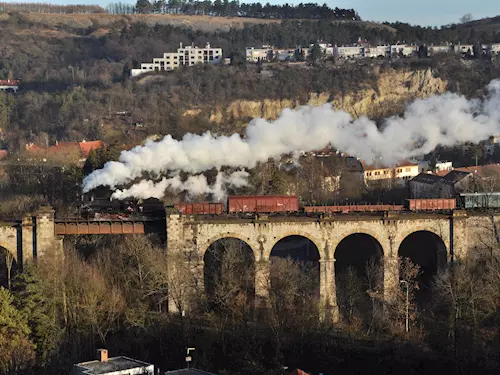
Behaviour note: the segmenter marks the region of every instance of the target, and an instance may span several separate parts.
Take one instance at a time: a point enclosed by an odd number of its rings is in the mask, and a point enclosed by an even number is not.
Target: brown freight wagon
[[[412,211],[429,211],[448,210],[452,210],[456,208],[456,199],[435,198],[437,199],[406,199],[406,208]]]
[[[299,203],[298,196],[229,196],[227,205],[229,213],[263,213],[286,212],[297,212],[299,209]]]
[[[365,204],[363,205],[353,205],[331,206],[308,206],[304,207],[304,211],[308,213],[338,213],[361,212],[371,212],[394,211],[399,211],[403,210],[403,205],[375,205]]]
[[[179,212],[186,215],[216,215],[224,213],[224,206],[222,203],[202,202],[197,202],[195,203],[182,203],[174,204],[174,209]]]

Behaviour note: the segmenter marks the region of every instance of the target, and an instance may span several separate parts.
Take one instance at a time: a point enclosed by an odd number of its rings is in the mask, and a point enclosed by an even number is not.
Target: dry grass
[[[29,21],[45,24],[49,26],[56,26],[65,25],[77,28],[84,28],[92,26],[96,26],[105,28],[110,25],[116,22],[121,22],[128,24],[138,22],[143,22],[152,26],[156,24],[168,24],[176,26],[180,26],[191,27],[195,30],[201,30],[206,32],[223,31],[227,31],[231,28],[242,28],[246,25],[265,24],[280,23],[280,20],[272,19],[263,19],[236,17],[220,17],[189,15],[157,14],[111,15],[113,14],[56,14],[34,13],[24,13],[24,15]],[[360,23],[370,28],[385,28],[395,31],[395,30],[385,25],[372,22],[356,21],[332,21],[335,22],[341,22]],[[5,19],[10,16],[7,14],[1,14],[0,19]]]

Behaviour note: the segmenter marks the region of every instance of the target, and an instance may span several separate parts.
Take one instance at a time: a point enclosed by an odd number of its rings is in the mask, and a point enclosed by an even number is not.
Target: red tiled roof
[[[7,150],[0,150],[0,159],[3,159],[8,156],[8,154]]]
[[[88,156],[91,150],[94,150],[99,149],[104,147],[104,143],[99,140],[95,140],[97,141],[87,141],[79,142],[79,146],[82,152],[85,157],[89,157]]]
[[[30,144],[26,146],[27,151],[34,152],[44,152],[58,154],[80,154],[87,158],[91,150],[98,149],[104,147],[104,143],[98,139],[97,141],[71,142],[60,142],[55,145],[45,148],[40,147],[34,144]]]
[[[0,80],[0,85],[5,86],[19,86],[20,82],[20,80]]]
[[[491,175],[492,174],[500,174],[500,165],[498,164],[487,164],[489,165],[472,166],[459,168],[455,168],[454,170],[463,172],[472,173],[481,177],[487,177]]]

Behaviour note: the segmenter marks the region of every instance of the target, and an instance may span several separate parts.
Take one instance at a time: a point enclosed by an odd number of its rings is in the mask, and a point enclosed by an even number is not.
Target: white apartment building
[[[463,45],[459,44],[454,46],[454,51],[457,53],[466,54],[471,53],[469,54],[473,55],[473,45]]]
[[[430,46],[428,46],[428,51],[429,55],[433,55],[441,53],[453,52],[453,47],[449,45],[440,45],[436,46],[432,45]]]
[[[259,48],[249,47],[246,48],[246,61],[256,63],[260,61],[270,61],[273,59],[274,55],[274,48],[269,46],[263,46],[263,48]]]
[[[491,50],[492,54],[500,54],[500,43],[496,43],[498,44],[492,44],[491,46]]]
[[[365,47],[364,50],[364,57],[371,58],[386,57],[390,52],[391,46],[380,45],[378,46],[373,46]]]
[[[354,59],[363,57],[363,55],[364,47],[360,46],[342,46],[340,47],[335,47],[334,51],[334,55],[339,58],[350,59]]]
[[[406,57],[412,56],[416,55],[418,51],[418,47],[415,45],[393,45],[389,48],[391,48],[391,55],[393,56],[402,55]]]
[[[419,174],[421,170],[421,166],[417,163],[409,162],[405,162],[393,167],[379,167],[372,165],[367,165],[363,162],[364,176],[364,180],[366,184],[372,183],[376,181],[385,180],[394,180],[396,185],[404,185],[406,181],[411,179]]]
[[[191,66],[197,64],[219,64],[224,61],[221,48],[212,48],[208,42],[204,48],[200,48],[193,46],[187,46],[183,47],[182,42],[177,52],[166,53],[160,58],[154,58],[152,63],[142,63],[140,69],[131,69],[131,76],[137,76],[146,72],[159,71],[171,71],[181,66]]]

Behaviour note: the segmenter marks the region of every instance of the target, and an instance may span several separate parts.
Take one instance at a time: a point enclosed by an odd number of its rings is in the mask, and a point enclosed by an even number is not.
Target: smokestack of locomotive
[[[113,194],[114,198],[134,197],[139,198],[162,197],[166,189],[185,191],[193,195],[209,193],[219,200],[224,196],[226,186],[240,187],[247,184],[248,173],[243,170],[255,167],[258,163],[290,153],[298,158],[299,152],[318,150],[330,145],[336,149],[370,162],[375,160],[386,165],[394,164],[402,160],[431,153],[437,146],[452,146],[467,142],[477,143],[493,135],[500,134],[500,80],[494,80],[487,87],[487,94],[483,100],[470,100],[460,95],[448,93],[414,101],[407,106],[403,115],[387,118],[381,127],[366,117],[354,119],[344,111],[335,111],[329,103],[319,107],[303,106],[295,110],[285,109],[276,121],[269,121],[259,118],[253,120],[248,124],[245,135],[217,136],[209,132],[199,135],[187,133],[180,141],[168,135],[158,142],[150,142],[121,153],[118,161],[109,161],[103,168],[88,175],[83,182],[83,191],[87,192],[99,186],[108,186],[112,189],[123,187],[139,178],[145,173],[158,176],[157,181],[143,180]],[[210,186],[202,172],[215,168],[219,170],[224,167],[240,169],[230,174],[219,172],[215,184]],[[184,181],[178,176],[181,171],[191,175]]]

